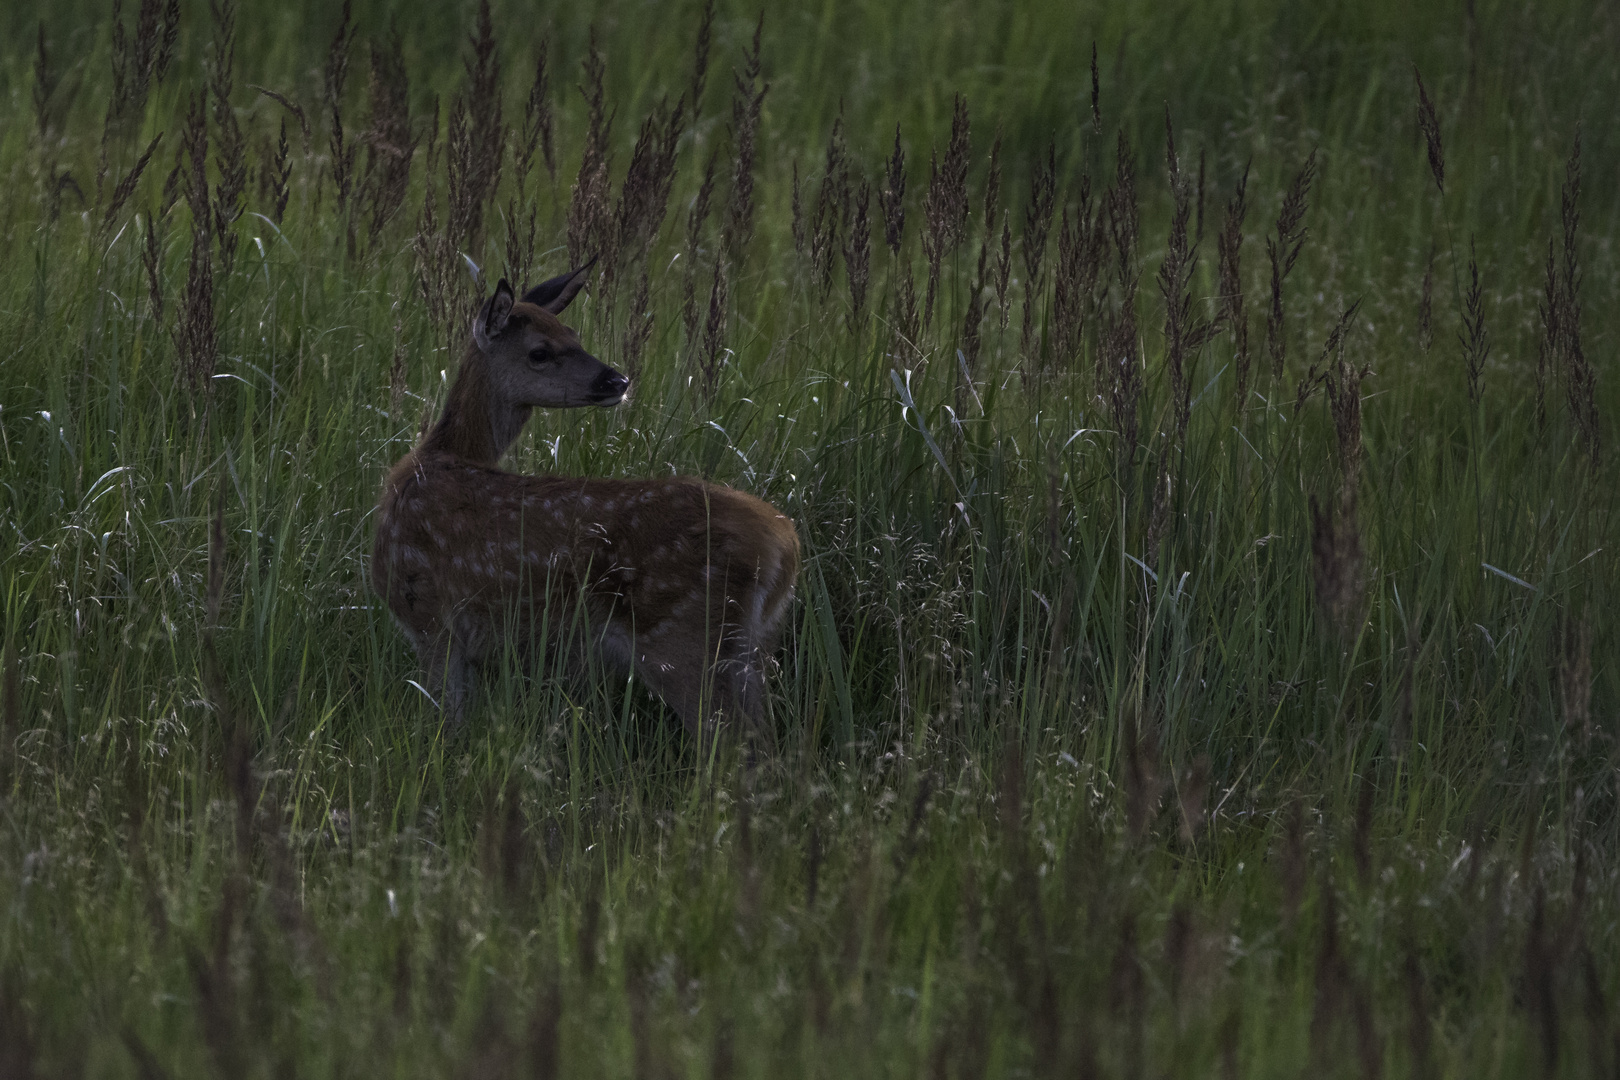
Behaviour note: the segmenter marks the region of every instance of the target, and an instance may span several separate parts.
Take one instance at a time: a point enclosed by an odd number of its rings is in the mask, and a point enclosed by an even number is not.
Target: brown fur
[[[397,464],[383,485],[371,568],[373,585],[411,638],[436,694],[459,723],[470,700],[470,669],[511,647],[580,659],[592,653],[620,674],[632,671],[672,706],[694,734],[708,728],[721,713],[756,722],[763,708],[763,670],[791,600],[799,564],[799,543],[793,524],[768,503],[730,488],[684,477],[650,481],[519,475],[495,467],[536,404],[583,404],[581,386],[597,386],[612,371],[578,348],[578,339],[547,310],[518,302],[488,348],[470,345],[440,420],[421,444]],[[549,382],[537,381],[524,357],[536,346],[563,356]]]

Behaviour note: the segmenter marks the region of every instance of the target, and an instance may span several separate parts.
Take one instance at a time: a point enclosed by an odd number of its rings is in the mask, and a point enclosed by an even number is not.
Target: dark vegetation
[[[813,10],[629,4],[550,10],[149,0],[93,7],[70,1],[2,13],[0,268],[0,1076],[533,1075],[1613,1076],[1619,1070],[1616,771],[1614,354],[1620,17],[1605,5],[1356,5],[1336,14],[1253,0],[1153,12],[1054,4],[832,4]],[[705,474],[769,498],[798,521],[807,561],[770,701],[781,754],[762,766],[704,760],[646,692],[511,668],[490,678],[469,735],[446,739],[400,636],[363,583],[379,478],[433,418],[474,306],[498,276],[528,283],[594,257],[594,281],[570,313],[593,351],[636,378],[635,397],[612,412],[538,417],[511,466],[610,475]]]

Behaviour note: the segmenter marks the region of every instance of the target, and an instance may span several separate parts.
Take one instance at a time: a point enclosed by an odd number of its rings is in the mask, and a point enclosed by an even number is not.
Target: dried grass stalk
[[[1140,275],[1137,254],[1140,226],[1132,154],[1122,131],[1117,142],[1116,182],[1104,199],[1109,232],[1115,252],[1115,274],[1119,297],[1104,337],[1102,352],[1103,375],[1121,466],[1128,466],[1134,459],[1139,440],[1138,409],[1143,377],[1135,308]]]
[[[824,298],[831,289],[834,253],[837,249],[840,224],[846,218],[849,196],[847,158],[841,115],[835,119],[826,150],[824,172],[809,230],[809,244],[812,269]]]
[[[475,36],[468,38],[472,51],[465,63],[467,90],[453,99],[447,136],[448,194],[447,224],[451,241],[461,251],[475,252],[481,247],[486,206],[498,189],[505,156],[506,128],[504,124],[501,73],[488,0],[481,0]]]
[[[243,198],[247,174],[246,142],[237,120],[231,100],[234,90],[235,0],[209,0],[215,28],[211,49],[211,69],[209,75],[209,90],[213,103],[218,181],[214,193],[214,231],[219,253],[221,273],[228,276],[233,268],[238,239],[233,226],[243,213]]]
[[[1095,40],[1092,45],[1090,63],[1091,89],[1091,113],[1094,135],[1100,136],[1102,132],[1102,117],[1100,109],[1100,82],[1097,46]]]
[[[968,212],[967,176],[970,151],[970,124],[966,100],[957,94],[954,99],[951,133],[943,160],[936,151],[931,158],[929,187],[925,195],[923,208],[925,223],[923,246],[929,269],[923,313],[923,326],[931,325],[943,259],[961,241]]]
[[[693,204],[688,214],[686,243],[687,263],[684,287],[683,312],[683,324],[686,340],[695,346],[698,315],[695,290],[698,254],[703,228],[709,214],[717,161],[716,153],[711,151]]]
[[[892,319],[893,335],[889,351],[891,362],[896,366],[903,366],[919,352],[920,318],[917,301],[914,275],[909,260],[901,263],[898,281],[894,294]]]
[[[863,178],[857,186],[845,232],[843,252],[851,302],[849,324],[852,331],[863,325],[871,255],[871,226],[869,215],[871,187]]]
[[[887,162],[884,185],[880,193],[880,203],[885,225],[885,241],[893,256],[898,256],[904,236],[905,216],[904,198],[906,186],[905,157],[899,125],[897,123],[893,150]]]
[[[457,284],[464,276],[456,266],[456,250],[440,220],[437,210],[437,197],[431,169],[427,175],[417,230],[412,246],[416,261],[420,294],[430,322],[451,342],[463,331],[458,325]]]
[[[1546,391],[1548,383],[1560,377],[1560,359],[1561,331],[1559,325],[1562,307],[1560,282],[1555,254],[1555,242],[1549,238],[1545,263],[1543,299],[1538,303],[1538,313],[1542,331],[1538,344],[1536,375],[1535,412],[1538,430],[1544,430],[1546,423]]]
[[[1563,254],[1558,316],[1559,350],[1569,409],[1594,470],[1600,461],[1601,450],[1595,369],[1585,354],[1582,340],[1580,288],[1582,277],[1578,254],[1579,202],[1581,183],[1581,132],[1577,130],[1571,154],[1566,164],[1566,176],[1561,193],[1561,215]]]
[[[1010,223],[1008,211],[1004,209],[1002,213],[999,249],[996,266],[995,286],[999,316],[999,327],[1004,332],[1008,327],[1010,307],[1010,273],[1012,265]]]
[[[1219,294],[1219,318],[1232,334],[1235,381],[1235,403],[1240,412],[1245,406],[1248,393],[1251,368],[1248,319],[1243,285],[1241,261],[1244,225],[1247,211],[1246,191],[1249,169],[1248,163],[1227,205],[1221,231],[1217,238]]]
[[[1267,349],[1272,362],[1273,379],[1281,379],[1287,348],[1284,297],[1284,285],[1298,258],[1306,235],[1304,220],[1308,205],[1309,190],[1315,176],[1317,152],[1313,149],[1285,195],[1276,225],[1275,235],[1267,238],[1267,252],[1271,270],[1270,306],[1267,323]]]
[[[621,188],[613,219],[616,238],[609,248],[627,261],[643,259],[656,237],[666,215],[669,197],[676,174],[676,151],[684,124],[684,108],[679,101],[672,109],[661,101],[643,122]]]
[[[792,164],[791,175],[791,232],[795,253],[801,258],[806,257],[806,232],[801,187],[796,159]]]
[[[976,370],[981,344],[980,330],[985,308],[985,294],[991,283],[988,276],[990,266],[989,259],[994,240],[994,228],[1000,198],[1002,134],[998,131],[992,147],[986,180],[982,216],[984,224],[976,270],[970,289],[961,338],[962,366],[970,379]]]
[[[371,66],[368,84],[369,122],[361,141],[367,149],[367,161],[361,188],[363,206],[369,209],[369,231],[373,244],[403,205],[409,181],[410,168],[417,144],[409,112],[409,81],[406,71],[402,40],[396,28],[391,26],[382,45],[373,44],[370,53]]]
[[[181,374],[194,398],[209,388],[217,359],[217,331],[213,304],[214,278],[211,225],[213,219],[210,205],[207,168],[208,130],[205,94],[195,94],[187,114],[184,143],[188,166],[183,182],[192,220],[192,251],[187,281],[181,297],[178,322],[175,331]]]
[[[611,120],[606,111],[604,86],[605,64],[596,46],[595,31],[592,27],[587,53],[583,62],[584,82],[581,91],[587,101],[588,119],[585,145],[567,213],[567,241],[570,265],[580,265],[592,257],[605,257],[611,229],[608,203],[609,181],[609,144]],[[615,260],[604,258],[604,266]]]
[[[699,22],[693,50],[693,67],[687,98],[694,118],[701,114],[702,102],[705,91],[715,14],[715,0],[706,0]]]
[[[638,380],[641,369],[641,360],[654,326],[655,310],[650,302],[650,283],[647,265],[642,261],[623,339],[622,356],[625,372],[633,384]]]
[[[700,361],[701,386],[705,400],[712,403],[718,384],[719,370],[725,335],[729,295],[729,284],[726,259],[719,259],[716,263],[707,316],[705,323]]]
[[[323,100],[329,119],[330,170],[337,193],[340,213],[346,208],[352,187],[354,167],[358,146],[346,137],[342,115],[343,98],[347,80],[349,53],[356,31],[352,21],[351,0],[344,0],[336,32],[329,46],[323,73]]]
[[[1041,304],[1045,250],[1056,203],[1056,174],[1055,145],[1049,143],[1044,161],[1040,163],[1031,175],[1031,187],[1029,199],[1026,205],[1021,243],[1025,275],[1020,350],[1026,360],[1034,358],[1038,352],[1036,310]]]
[[[1414,63],[1413,72],[1418,93],[1417,124],[1425,142],[1430,169],[1440,195],[1444,194],[1445,159],[1436,108],[1428,94],[1420,72]]]
[[[1098,279],[1104,239],[1094,211],[1090,177],[1083,175],[1072,220],[1069,207],[1063,209],[1058,237],[1056,267],[1053,294],[1053,336],[1052,361],[1060,367],[1065,366],[1077,357],[1081,349],[1089,304]]]
[[[114,86],[108,112],[108,129],[126,130],[137,127],[144,113],[152,84],[162,81],[171,60],[178,29],[178,1],[172,0],[163,8],[158,0],[141,0],[137,13],[133,36],[126,34],[121,15],[121,1],[114,0],[112,16],[111,60]]]
[[[101,222],[101,229],[105,233],[134,192],[139,181],[162,137],[160,132],[148,145],[135,164],[120,180],[114,189]]]
[[[553,185],[556,178],[556,168],[554,138],[554,111],[550,95],[549,72],[550,33],[543,34],[536,48],[535,72],[526,101],[523,125],[519,132],[515,170],[520,193],[524,191],[533,158],[537,148]]]
[[[1190,404],[1190,383],[1187,370],[1196,331],[1193,325],[1192,298],[1188,287],[1196,265],[1189,229],[1192,208],[1189,187],[1180,169],[1170,114],[1166,108],[1166,155],[1172,204],[1172,216],[1165,257],[1159,270],[1158,281],[1166,309],[1164,329],[1174,411],[1176,439],[1178,446],[1184,437],[1189,418]]]
[[[756,140],[762,104],[769,87],[761,78],[761,44],[764,15],[761,11],[755,30],[750,51],[746,54],[742,69],[734,75],[735,87],[732,108],[732,131],[734,147],[731,190],[722,230],[722,248],[729,259],[740,261],[751,240],[753,231]]]
[[[286,121],[284,116],[280,123],[279,136],[274,159],[269,169],[270,207],[272,218],[278,226],[283,223],[285,212],[290,196],[291,163]]]
[[[1483,293],[1474,241],[1470,237],[1469,284],[1464,294],[1463,326],[1459,333],[1459,339],[1462,349],[1470,403],[1476,406],[1480,403],[1482,374],[1489,355],[1490,345],[1484,314]]]
[[[142,263],[147,277],[149,310],[155,329],[160,332],[163,328],[165,307],[162,283],[162,221],[159,215],[149,212],[146,216],[146,225],[142,255]]]

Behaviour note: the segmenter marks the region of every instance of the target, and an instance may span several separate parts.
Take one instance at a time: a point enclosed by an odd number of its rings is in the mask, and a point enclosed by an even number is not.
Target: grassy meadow
[[[1620,1067],[1620,809],[1617,804],[1616,308],[1620,285],[1620,9],[1597,3],[1064,3],[823,3],[521,5],[59,0],[0,11],[0,633],[0,1076],[189,1077],[1614,1077]],[[507,466],[605,476],[703,475],[768,498],[797,522],[806,561],[769,690],[776,754],[749,766],[733,748],[708,761],[643,687],[508,665],[488,673],[467,731],[448,735],[402,635],[366,585],[372,514],[382,478],[444,401],[476,305],[502,276],[531,284],[598,255],[569,320],[590,350],[635,378],[619,408],[537,413]]]

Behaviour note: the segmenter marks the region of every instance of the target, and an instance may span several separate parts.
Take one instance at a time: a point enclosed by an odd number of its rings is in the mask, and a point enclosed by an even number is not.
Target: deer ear
[[[481,351],[487,351],[493,339],[505,330],[514,302],[514,296],[512,288],[507,280],[503,278],[498,283],[495,293],[483,306],[474,321],[473,332],[475,341]]]
[[[559,314],[564,310],[586,283],[588,272],[598,259],[593,256],[588,262],[576,269],[543,282],[526,292],[523,297],[524,302],[537,305],[554,314]]]

